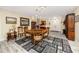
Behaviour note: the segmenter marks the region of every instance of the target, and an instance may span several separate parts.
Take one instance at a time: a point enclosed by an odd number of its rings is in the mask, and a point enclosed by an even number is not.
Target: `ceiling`
[[[40,8],[40,12],[38,12],[40,13],[36,12],[36,8],[37,10],[40,6],[0,6],[1,9],[3,9],[14,12],[20,13],[27,16],[34,16],[39,14],[40,15],[43,17],[47,17],[60,16],[64,16],[69,13],[71,13],[77,8],[74,6],[41,6],[42,7],[46,7],[44,8]]]

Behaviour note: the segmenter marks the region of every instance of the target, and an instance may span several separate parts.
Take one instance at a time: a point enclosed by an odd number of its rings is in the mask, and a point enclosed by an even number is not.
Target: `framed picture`
[[[17,24],[17,18],[13,17],[6,17],[6,24]]]
[[[29,26],[29,18],[20,17],[20,26]]]

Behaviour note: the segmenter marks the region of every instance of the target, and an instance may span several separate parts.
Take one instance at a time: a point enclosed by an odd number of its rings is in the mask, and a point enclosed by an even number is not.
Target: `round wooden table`
[[[48,29],[35,29],[33,30],[26,30],[25,33],[31,34],[32,42],[35,44],[43,39],[43,35],[47,32],[48,32]],[[35,39],[36,35],[38,37],[42,37],[38,40]]]

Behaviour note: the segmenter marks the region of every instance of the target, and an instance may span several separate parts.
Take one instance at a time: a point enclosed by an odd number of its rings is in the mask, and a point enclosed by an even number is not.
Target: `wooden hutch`
[[[64,20],[65,28],[65,32],[64,32],[67,38],[70,40],[74,41],[75,39],[75,14],[73,13],[66,15],[65,22]]]

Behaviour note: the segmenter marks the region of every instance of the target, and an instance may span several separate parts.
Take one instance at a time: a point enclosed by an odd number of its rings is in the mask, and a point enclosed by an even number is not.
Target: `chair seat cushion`
[[[45,33],[44,36],[47,36],[48,34],[49,33]]]
[[[42,36],[34,36],[34,38],[37,42],[38,41],[42,39]]]
[[[32,36],[30,34],[26,34],[26,36]]]

